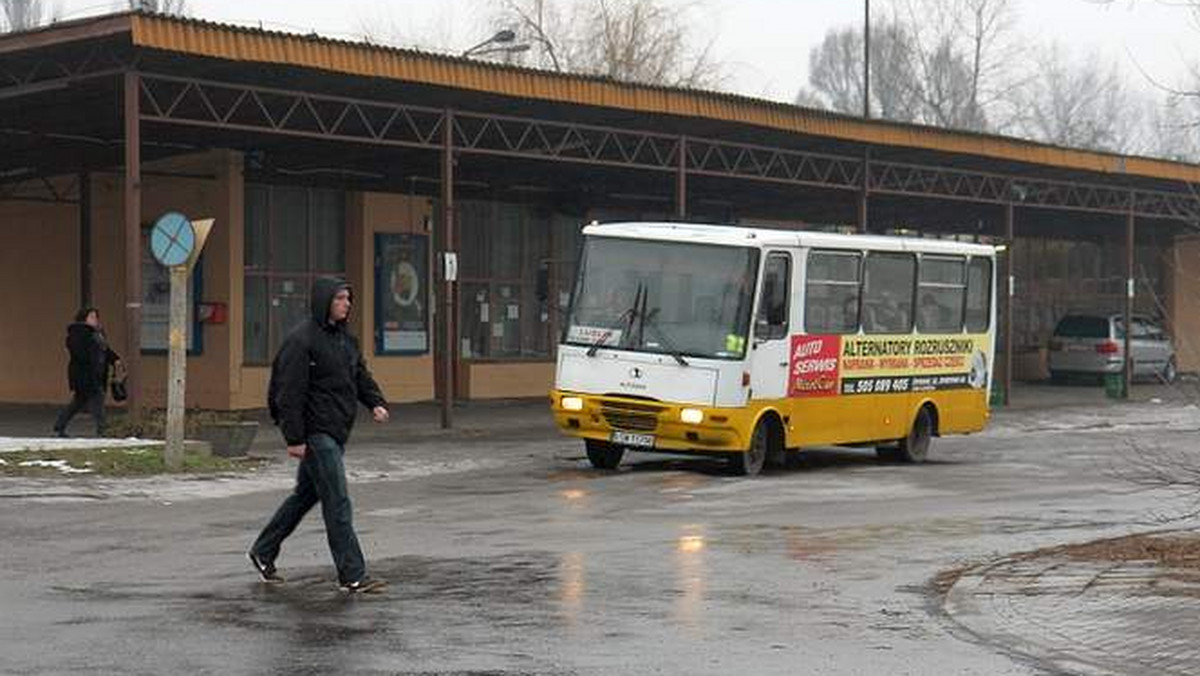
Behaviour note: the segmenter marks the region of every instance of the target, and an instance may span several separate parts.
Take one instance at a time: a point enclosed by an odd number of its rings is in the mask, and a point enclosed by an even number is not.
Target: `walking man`
[[[66,346],[69,353],[68,380],[72,395],[71,401],[60,411],[53,428],[57,437],[66,437],[69,422],[80,410],[87,410],[92,416],[96,425],[96,435],[101,437],[105,424],[105,399],[110,365],[120,364],[120,358],[109,346],[102,328],[98,310],[93,307],[85,307],[78,311],[68,329]]]
[[[344,448],[353,425],[358,401],[370,409],[377,424],[387,422],[389,415],[384,398],[363,361],[357,340],[347,330],[352,303],[351,288],[343,279],[319,278],[313,284],[311,295],[312,318],[294,328],[281,345],[272,367],[268,398],[271,415],[280,428],[290,456],[301,459],[294,491],[283,503],[249,550],[249,558],[265,583],[284,582],[274,566],[282,544],[312,507],[320,502],[328,543],[337,570],[340,587],[347,592],[376,592],[386,587],[386,582],[368,577],[363,555],[352,522],[352,510],[343,462]]]

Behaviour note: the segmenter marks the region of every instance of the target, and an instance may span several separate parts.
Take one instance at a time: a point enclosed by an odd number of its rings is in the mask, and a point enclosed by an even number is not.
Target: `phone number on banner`
[[[843,379],[841,389],[842,395],[900,393],[960,389],[969,388],[968,376],[964,374],[955,374],[951,375],[887,377],[852,379]]]

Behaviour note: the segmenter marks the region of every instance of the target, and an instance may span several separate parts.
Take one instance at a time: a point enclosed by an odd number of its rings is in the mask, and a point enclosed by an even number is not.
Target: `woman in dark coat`
[[[110,365],[120,363],[120,358],[109,346],[101,326],[98,311],[95,307],[85,307],[76,314],[75,321],[68,326],[66,344],[70,357],[68,372],[69,385],[73,395],[72,399],[60,413],[54,427],[55,433],[61,437],[67,436],[66,429],[72,417],[81,410],[87,410],[95,420],[99,436],[104,426],[104,405]]]

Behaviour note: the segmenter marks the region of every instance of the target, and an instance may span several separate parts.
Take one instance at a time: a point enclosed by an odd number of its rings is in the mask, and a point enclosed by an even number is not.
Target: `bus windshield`
[[[758,249],[727,246],[589,236],[584,249],[574,298],[563,336],[563,343],[592,347],[601,346],[636,351],[721,359],[741,359],[745,354],[758,262]]]

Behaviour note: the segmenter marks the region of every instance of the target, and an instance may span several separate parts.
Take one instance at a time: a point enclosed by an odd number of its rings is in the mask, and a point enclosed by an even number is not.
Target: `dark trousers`
[[[92,415],[96,424],[97,436],[101,436],[105,423],[105,392],[101,390],[90,394],[81,394],[75,391],[71,400],[60,412],[54,426],[54,432],[59,433],[65,433],[67,427],[73,417],[81,410],[85,410]]]
[[[352,522],[352,507],[348,492],[343,460],[344,450],[331,436],[319,434],[307,438],[307,452],[298,469],[296,485],[293,493],[283,502],[250,550],[264,561],[273,562],[278,556],[282,542],[293,532],[308,511],[320,501],[328,543],[338,573],[339,581],[344,584],[359,581],[365,577],[365,561]]]

